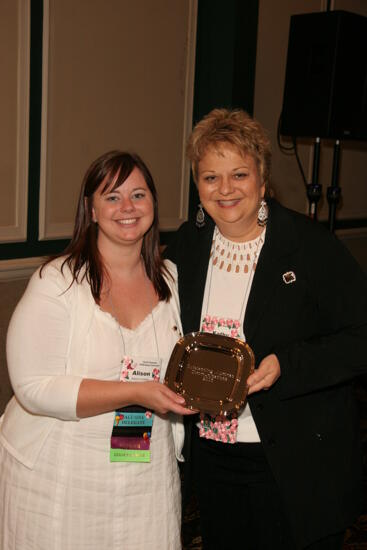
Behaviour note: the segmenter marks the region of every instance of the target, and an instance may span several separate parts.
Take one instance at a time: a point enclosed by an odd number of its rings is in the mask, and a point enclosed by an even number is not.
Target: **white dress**
[[[57,420],[32,470],[17,461],[1,444],[0,446],[0,550],[7,550],[175,550],[181,548],[180,535],[180,484],[170,420],[155,415],[152,432],[150,463],[110,463],[109,458],[110,439],[114,416],[113,412],[75,421]],[[122,351],[121,335],[116,320],[96,305],[91,326],[82,351],[88,365],[88,377],[110,380],[119,380]],[[178,336],[176,314],[168,303],[160,301],[153,311],[155,329],[162,366],[161,379],[164,375],[168,359]],[[133,356],[157,357],[157,349],[152,319],[150,315],[134,330],[123,329],[126,352]]]

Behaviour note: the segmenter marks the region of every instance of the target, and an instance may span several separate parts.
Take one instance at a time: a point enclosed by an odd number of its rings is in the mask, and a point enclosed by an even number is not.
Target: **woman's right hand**
[[[128,383],[136,397],[134,401],[138,404],[150,409],[159,414],[164,414],[171,412],[182,415],[196,414],[197,411],[194,411],[185,407],[185,400],[183,397],[176,394],[165,385],[163,383],[151,381],[153,382],[144,382]]]
[[[193,411],[185,407],[185,399],[172,391],[162,383],[154,381],[148,382],[132,382],[110,381],[91,379],[83,379],[80,385],[77,403],[77,417],[82,418],[92,416],[111,411],[130,405],[140,405],[152,410],[159,414],[164,414],[171,412],[182,415],[194,414],[198,411]]]

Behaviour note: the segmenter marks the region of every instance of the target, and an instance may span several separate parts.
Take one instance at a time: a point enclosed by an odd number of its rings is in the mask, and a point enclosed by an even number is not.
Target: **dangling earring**
[[[205,214],[203,209],[201,203],[199,203],[196,218],[196,226],[199,228],[201,228],[205,226]]]
[[[262,198],[258,212],[257,220],[257,224],[262,227],[266,226],[268,218],[268,207],[266,201]]]

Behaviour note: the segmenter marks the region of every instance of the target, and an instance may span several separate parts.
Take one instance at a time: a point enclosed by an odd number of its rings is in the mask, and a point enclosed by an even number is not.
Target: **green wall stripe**
[[[42,97],[42,55],[43,33],[43,0],[31,0],[31,28],[30,51],[30,95],[29,102],[30,108],[29,131],[29,168],[28,183],[29,189],[28,212],[28,223],[27,240],[28,244],[35,244],[38,240],[38,226],[40,181],[41,129]]]
[[[258,0],[209,0],[198,0],[196,60],[194,91],[194,105],[193,120],[194,124],[215,107],[241,108],[253,114],[258,16]],[[195,184],[191,178],[189,197],[189,218],[195,217],[199,200]]]

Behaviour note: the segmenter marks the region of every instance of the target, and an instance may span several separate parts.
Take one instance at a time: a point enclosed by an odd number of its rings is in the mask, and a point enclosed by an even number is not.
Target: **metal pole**
[[[336,140],[334,147],[333,159],[333,163],[331,183],[327,190],[327,198],[329,205],[329,219],[328,217],[329,227],[330,231],[334,232],[335,218],[337,205],[339,201],[341,194],[341,189],[338,185],[339,173],[340,151],[340,141]]]
[[[320,155],[320,137],[317,137],[315,140],[313,161],[312,182],[307,185],[307,194],[309,202],[309,216],[315,220],[317,219],[317,204],[321,196],[321,186],[318,182],[319,171]]]

